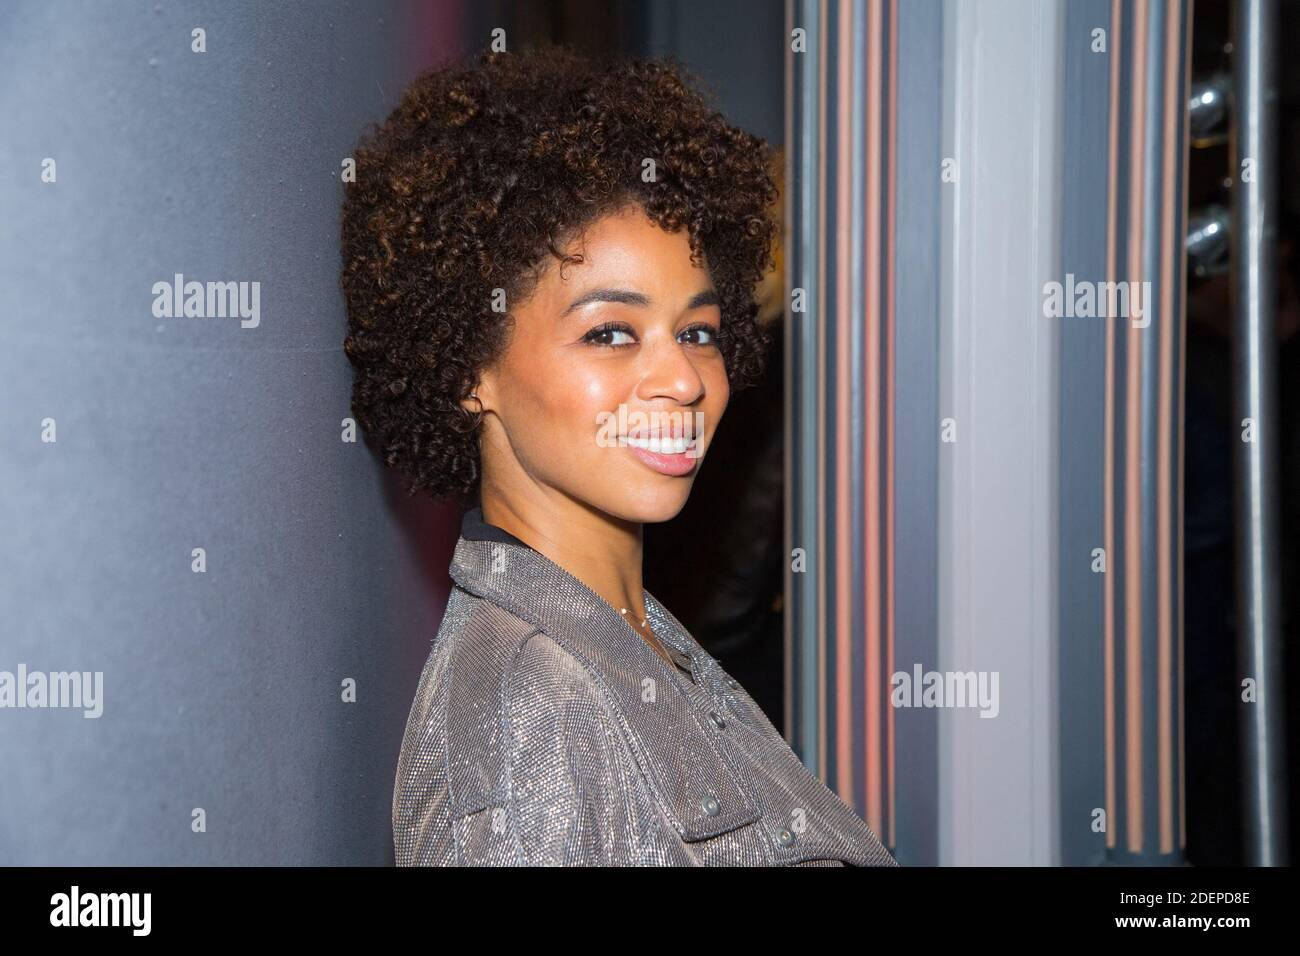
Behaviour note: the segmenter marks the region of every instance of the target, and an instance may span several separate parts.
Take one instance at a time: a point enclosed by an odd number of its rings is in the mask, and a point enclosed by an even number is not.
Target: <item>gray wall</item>
[[[417,48],[408,4],[262,4],[249,1],[218,4],[18,3],[0,7],[0,461],[0,670],[103,672],[103,714],[96,720],[69,709],[0,709],[0,864],[383,863],[392,859],[389,813],[396,755],[416,678],[441,611],[449,542],[446,512],[407,499],[364,444],[340,440],[351,397],[338,273],[339,172],[364,123],[387,115],[418,57],[458,42],[453,3],[426,8]],[[188,279],[260,282],[260,325],[244,329],[236,318],[154,318],[152,285],[180,272]],[[190,30],[207,30],[207,53],[191,53]],[[40,181],[44,158],[57,161],[57,183]],[[190,569],[194,548],[206,549],[206,572]],[[206,813],[206,833],[191,832],[194,808]],[[347,678],[357,682],[356,703],[340,700]],[[46,418],[56,420],[56,442],[41,441]],[[441,15],[447,31],[427,29]]]
[[[784,2],[775,0],[621,0],[627,36],[623,42],[629,53],[645,56],[674,55],[699,76],[707,88],[718,97],[716,105],[732,123],[778,147],[784,140],[784,56],[786,41]]]

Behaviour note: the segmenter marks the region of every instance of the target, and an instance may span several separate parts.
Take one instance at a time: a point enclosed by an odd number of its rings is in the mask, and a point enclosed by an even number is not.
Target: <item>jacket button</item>
[[[795,836],[789,829],[783,828],[778,835],[778,839],[781,845],[785,847],[791,846],[795,841]]]
[[[710,817],[715,816],[720,812],[720,805],[716,798],[712,797],[707,797],[702,803],[702,807],[705,813]]]
[[[725,728],[726,724],[725,720],[715,711],[710,711],[708,716],[717,729],[722,730]]]

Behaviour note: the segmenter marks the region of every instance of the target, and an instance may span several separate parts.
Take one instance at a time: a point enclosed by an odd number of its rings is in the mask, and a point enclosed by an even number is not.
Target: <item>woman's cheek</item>
[[[578,406],[575,410],[575,415],[583,419],[588,428],[587,432],[594,435],[604,412],[616,412],[620,394],[615,386],[604,376],[589,374],[575,384],[575,396],[578,400]]]

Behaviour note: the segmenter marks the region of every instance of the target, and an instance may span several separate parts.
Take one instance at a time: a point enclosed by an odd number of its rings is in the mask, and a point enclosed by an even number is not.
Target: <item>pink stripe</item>
[[[886,496],[886,579],[885,590],[888,600],[886,624],[886,671],[881,693],[888,694],[889,678],[895,671],[895,502],[894,498],[895,438],[895,335],[896,323],[895,300],[895,235],[897,127],[898,0],[890,0],[890,22],[888,128],[889,151],[885,158],[888,174],[886,194],[887,207],[886,244],[886,319],[888,330],[885,418],[887,436],[885,470]],[[895,746],[894,709],[886,705],[886,737],[888,768],[887,806],[890,846],[896,846],[895,823]]]

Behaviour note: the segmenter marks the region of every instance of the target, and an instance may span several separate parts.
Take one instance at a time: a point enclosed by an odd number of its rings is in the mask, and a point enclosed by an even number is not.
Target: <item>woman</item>
[[[725,123],[667,62],[602,62],[552,48],[522,55],[496,54],[426,73],[413,83],[392,115],[357,149],[357,182],[348,185],[343,221],[343,282],[349,313],[346,352],[356,371],[353,411],[386,460],[420,490],[469,503],[450,571],[455,586],[418,686],[401,750],[392,805],[397,864],[897,865],[864,822],[805,768],[751,698],[642,586],[642,526],[671,519],[683,508],[726,407],[730,388],[751,383],[761,370],[765,339],[755,322],[754,286],[772,264],[774,187],[763,142]]]

